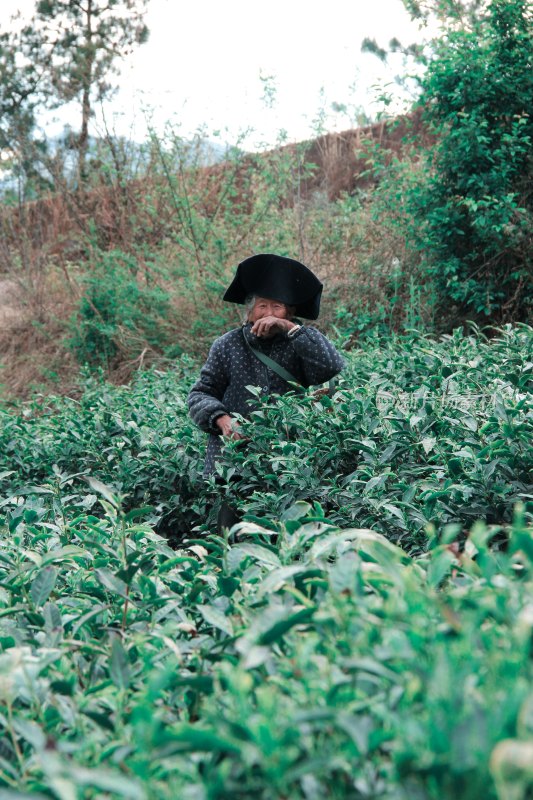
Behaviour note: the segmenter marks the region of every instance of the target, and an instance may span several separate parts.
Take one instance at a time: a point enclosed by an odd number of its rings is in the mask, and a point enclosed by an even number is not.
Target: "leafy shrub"
[[[527,800],[532,789],[531,654],[533,567],[530,472],[531,460],[531,329],[521,325],[492,339],[459,331],[436,342],[422,336],[369,340],[365,348],[347,354],[349,365],[334,397],[286,396],[260,406],[249,425],[253,436],[244,450],[230,444],[222,471],[230,481],[223,495],[237,491],[247,520],[223,536],[212,533],[212,497],[200,474],[204,441],[187,416],[186,394],[197,368],[184,357],[173,371],[140,373],[130,387],[113,387],[90,376],[79,401],[53,397],[2,415],[0,442],[0,697],[0,786],[20,796],[219,799],[284,797],[291,800],[425,797],[429,800]],[[175,533],[172,550],[150,525],[166,522],[165,532]],[[203,531],[200,539],[191,538],[193,525]]]
[[[423,253],[423,259],[438,288],[444,315],[450,302],[458,308],[458,317],[527,320],[531,311],[529,286],[531,281],[531,148],[533,124],[530,114],[532,95],[531,62],[531,10],[527,0],[493,0],[472,21],[472,26],[449,31],[435,43],[435,52],[423,81],[421,103],[439,138],[431,157],[433,170],[427,173],[428,177],[409,193],[409,206],[418,226],[413,239]]]
[[[489,546],[498,529],[476,526],[463,553],[452,547],[453,533],[421,558],[413,558],[375,532],[355,529],[339,530],[307,503],[294,506],[271,529],[245,523],[236,541],[212,536],[174,552],[148,526],[135,523],[135,513],[124,514],[109,488],[91,481],[105,512],[97,518],[71,505],[68,484],[62,496],[7,497],[0,521],[0,670],[2,693],[0,783],[27,796],[138,798],[284,798],[295,800],[378,797],[492,800],[511,796],[525,800],[531,790],[531,623],[530,602],[533,574],[532,533],[517,516],[505,554]]]
[[[488,340],[481,334],[466,335],[459,330],[436,341],[413,333],[407,337],[369,338],[364,348],[350,352],[334,398],[288,395],[261,405],[244,428],[251,433],[246,447],[229,445],[219,471],[229,480],[224,491],[201,478],[205,439],[188,417],[186,396],[197,369],[185,357],[168,374],[153,370],[138,374],[131,387],[115,387],[90,377],[79,400],[52,398],[25,407],[21,415],[4,412],[0,440],[0,475],[6,492],[25,483],[53,482],[78,473],[99,478],[122,496],[125,509],[152,505],[160,530],[178,538],[197,525],[212,529],[215,497],[227,493],[249,516],[275,518],[299,500],[321,503],[333,523],[373,528],[410,550],[424,550],[433,531],[452,521],[468,530],[478,518],[497,524],[510,522],[515,502],[530,501],[532,414],[530,394],[532,337],[530,327],[504,328],[499,337]]]
[[[87,377],[80,400],[57,397],[41,398],[26,406],[21,416],[4,413],[1,433],[0,486],[6,492],[15,487],[19,490],[26,484],[48,483],[56,490],[74,474],[79,488],[82,475],[90,475],[112,485],[114,490],[122,497],[125,508],[152,506],[147,515],[171,536],[178,536],[188,531],[194,520],[205,517],[204,503],[210,502],[209,495],[200,496],[202,435],[189,420],[186,402],[187,387],[191,383],[193,364],[184,357],[174,369],[165,373],[153,370],[139,373],[131,385],[116,387],[106,383],[97,375]],[[82,493],[87,504],[86,489],[83,485]]]
[[[230,479],[227,490],[249,515],[279,516],[297,500],[320,501],[331,520],[340,525],[351,524],[379,531],[408,548],[425,548],[429,531],[452,521],[468,529],[477,518],[494,523],[510,522],[515,503],[531,496],[533,416],[530,396],[532,336],[529,327],[503,330],[501,337],[487,341],[482,335],[465,335],[459,330],[435,343],[423,336],[368,341],[365,348],[351,352],[334,397],[285,396],[253,413],[251,423],[243,422],[243,431],[250,437],[246,447],[231,445],[221,472]]]
[[[80,300],[77,315],[72,321],[72,333],[69,344],[80,364],[110,367],[119,357],[138,356],[147,345],[160,350],[170,339],[172,311],[168,294],[161,286],[140,274],[136,258],[129,254],[114,250],[107,252],[101,252],[90,270],[84,276],[85,291]]]

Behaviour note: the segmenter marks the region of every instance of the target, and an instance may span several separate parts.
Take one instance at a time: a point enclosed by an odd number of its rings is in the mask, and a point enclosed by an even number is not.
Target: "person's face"
[[[280,319],[289,319],[292,309],[288,306],[281,302],[270,299],[259,297],[257,297],[253,307],[248,315],[248,321],[253,323],[268,316],[273,316]]]

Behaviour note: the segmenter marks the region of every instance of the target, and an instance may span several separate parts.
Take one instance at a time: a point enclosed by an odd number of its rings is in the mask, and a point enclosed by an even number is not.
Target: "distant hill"
[[[180,142],[179,156],[165,151],[166,169],[178,173],[180,168],[194,167],[195,173],[212,186],[211,192],[214,197],[226,171],[230,169],[246,175],[256,165],[261,169],[261,163],[285,152],[295,156],[298,151],[309,168],[299,182],[299,201],[321,196],[327,201],[333,201],[343,193],[352,193],[356,190],[370,190],[377,181],[369,169],[369,159],[378,145],[385,161],[406,152],[416,140],[417,146],[429,144],[433,139],[423,124],[420,111],[400,117],[337,133],[329,133],[312,140],[282,146],[274,150],[257,153],[233,152],[228,160],[229,149],[225,144],[198,137]],[[71,191],[53,194],[26,204],[25,220],[40,230],[40,246],[46,246],[71,258],[78,258],[74,242],[86,222],[99,230],[106,248],[121,247],[123,232],[117,224],[117,203],[122,203],[125,188],[122,181],[128,181],[128,202],[132,211],[137,203],[142,204],[149,190],[149,184],[153,179],[149,173],[150,159],[155,158],[149,143],[141,144],[124,140],[109,141],[93,139],[91,157],[94,168],[98,171],[100,186],[83,193],[83,211],[80,215],[77,193]],[[110,157],[125,171],[114,176],[104,166]],[[161,211],[161,222],[164,226],[164,214],[174,213],[171,205]],[[295,201],[295,197],[286,197],[284,203],[290,205]],[[16,234],[17,224],[15,219],[13,229]],[[236,166],[235,155],[240,165]]]

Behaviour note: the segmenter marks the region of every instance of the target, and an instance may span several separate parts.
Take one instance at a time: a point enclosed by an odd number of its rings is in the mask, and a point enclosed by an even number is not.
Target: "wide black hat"
[[[223,297],[225,301],[243,304],[248,296],[255,295],[279,301],[296,308],[296,315],[308,319],[318,319],[323,285],[310,269],[297,260],[273,254],[257,254],[246,259],[239,264],[234,278]]]

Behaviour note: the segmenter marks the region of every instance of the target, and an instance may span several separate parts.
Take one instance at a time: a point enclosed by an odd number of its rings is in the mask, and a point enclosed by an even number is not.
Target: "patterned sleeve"
[[[195,424],[206,432],[219,434],[220,430],[215,424],[216,417],[229,413],[221,401],[228,384],[228,377],[224,362],[222,343],[219,338],[212,346],[205,364],[201,371],[199,379],[192,388],[188,396],[188,404],[191,417]]]
[[[293,336],[288,338],[301,361],[306,386],[317,385],[328,381],[340,372],[345,364],[344,359],[326,337],[315,328],[302,326]]]

